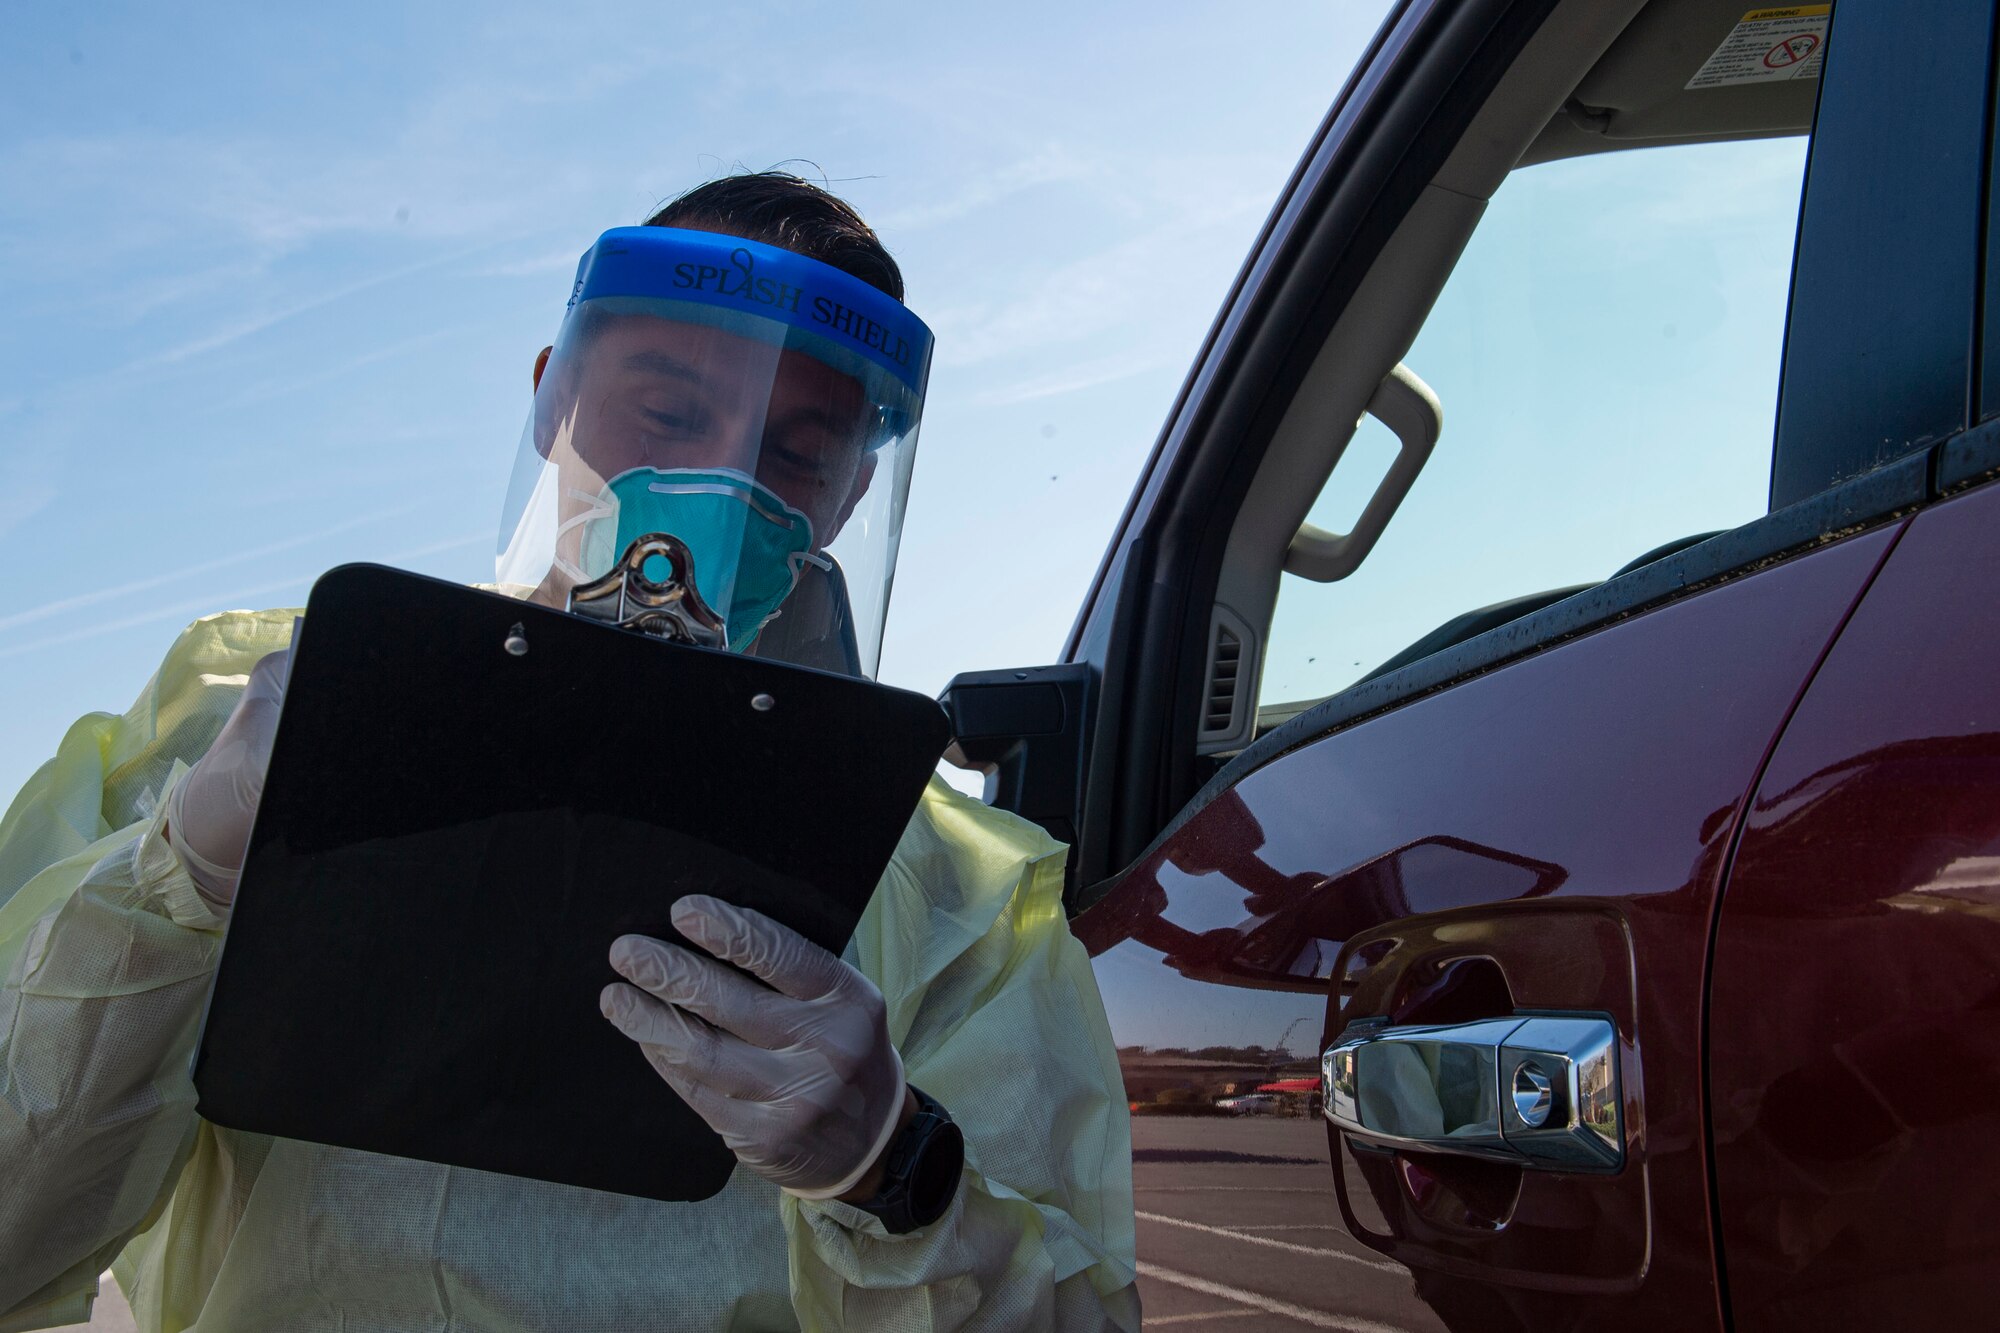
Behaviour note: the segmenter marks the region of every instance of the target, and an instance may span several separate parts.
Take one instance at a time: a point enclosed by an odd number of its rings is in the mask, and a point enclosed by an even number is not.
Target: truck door
[[[1398,1271],[1296,1260],[1281,1295],[1413,1328],[1434,1315],[1451,1328],[1716,1326],[1702,1110],[1701,1000],[1710,918],[1737,811],[1792,700],[1892,540],[1879,529],[1619,622],[1361,721],[1337,718],[1226,784],[1075,924],[1088,946],[1104,949],[1098,972],[1129,1069],[1142,1249],[1163,1285],[1250,1261],[1263,1236],[1396,1263]],[[1172,1162],[1309,1156],[1300,1142],[1268,1147],[1233,1119],[1171,1119],[1143,1078],[1173,1072],[1157,1052],[1277,1038],[1271,1001],[1281,996],[1314,1013],[1324,1049],[1356,1042],[1358,1080],[1326,1092],[1356,1123],[1328,1134],[1339,1215],[1314,1214],[1244,1178],[1235,1198],[1187,1191],[1192,1183],[1227,1189],[1235,1171],[1198,1179]],[[1520,1065],[1542,1080],[1544,1141],[1534,1142],[1510,1097]],[[1596,1040],[1605,1061],[1594,1114],[1582,1043]],[[1345,1233],[1264,1230],[1306,1220],[1337,1222]],[[1326,1181],[1320,1167],[1282,1177],[1294,1189]]]
[[[1906,42],[1840,40],[1824,6],[1744,13],[1713,3],[1467,3],[1400,8],[1344,92],[1253,252],[1137,490],[1060,666],[967,680],[961,756],[988,769],[996,798],[1074,836],[1072,921],[1097,960],[1133,1110],[1142,1289],[1150,1318],[1357,1329],[1721,1328],[1726,1318],[1709,1173],[1703,1006],[1717,897],[1746,804],[1798,698],[1932,484],[1924,444],[1963,428],[1974,231],[1931,187],[1979,188],[1983,150],[1939,129],[1984,95],[1985,18],[1953,9],[1975,76]],[[1856,389],[1863,367],[1894,367],[1896,419],[1868,415]],[[1931,117],[1926,152],[1887,151],[1873,125]],[[1736,57],[1773,22],[1787,56],[1765,76]],[[1870,191],[1904,201],[1895,231],[1854,216]],[[1841,11],[1893,26],[1894,7],[1844,0]]]
[[[1765,771],[1721,905],[1708,1024],[1718,1212],[1729,1302],[1737,1330],[1988,1327],[2000,1258],[2000,1224],[1985,1186],[2000,1176],[2000,683],[2000,616],[1994,612],[1994,571],[2000,568],[2000,486],[1990,482],[1917,515],[1816,677]],[[1989,428],[1981,468],[2000,462]]]

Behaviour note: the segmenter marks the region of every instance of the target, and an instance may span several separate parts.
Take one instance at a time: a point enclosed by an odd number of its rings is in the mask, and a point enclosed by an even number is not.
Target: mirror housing
[[[1059,665],[962,673],[953,678],[939,697],[951,724],[953,739],[943,757],[955,766],[985,774],[985,802],[1029,819],[1072,848],[1082,823],[1083,766],[1090,709],[1095,696],[1095,672],[1086,664]],[[1075,875],[1076,857],[1071,857],[1067,874]]]

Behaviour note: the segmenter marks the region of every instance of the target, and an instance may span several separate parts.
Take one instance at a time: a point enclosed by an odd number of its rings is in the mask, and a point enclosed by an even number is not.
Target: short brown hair
[[[849,203],[801,177],[780,170],[726,176],[693,188],[658,209],[644,224],[713,232],[769,244],[828,263],[902,301],[905,289],[899,268],[874,231]]]

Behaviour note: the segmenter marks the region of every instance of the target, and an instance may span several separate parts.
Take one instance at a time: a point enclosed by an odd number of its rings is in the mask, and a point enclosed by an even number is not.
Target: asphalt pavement
[[[1316,1119],[1251,1116],[1238,1118],[1140,1116],[1133,1119],[1135,1198],[1141,1290],[1146,1327],[1238,1333],[1322,1329],[1361,1333],[1430,1333],[1443,1327],[1414,1293],[1410,1272],[1355,1241],[1341,1220],[1331,1174],[1324,1123]]]

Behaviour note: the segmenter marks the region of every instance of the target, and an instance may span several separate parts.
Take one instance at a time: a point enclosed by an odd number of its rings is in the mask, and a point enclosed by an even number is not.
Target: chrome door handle
[[[1616,1172],[1624,1162],[1624,1132],[1617,1038],[1611,1021],[1596,1017],[1520,1016],[1449,1025],[1382,1027],[1348,1036],[1322,1054],[1321,1084],[1325,1117],[1347,1134],[1375,1145],[1481,1157],[1544,1170]]]

